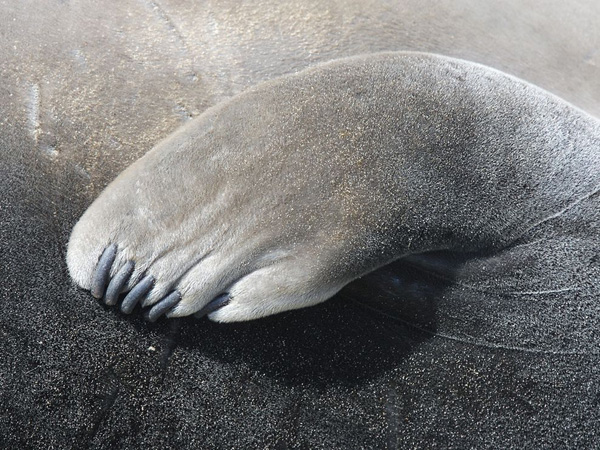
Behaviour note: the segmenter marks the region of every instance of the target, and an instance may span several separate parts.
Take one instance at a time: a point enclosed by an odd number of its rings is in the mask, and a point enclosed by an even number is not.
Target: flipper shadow
[[[337,296],[324,304],[245,323],[219,324],[204,320],[184,319],[162,320],[155,324],[149,324],[137,318],[129,317],[141,333],[148,329],[164,334],[166,339],[189,353],[198,353],[228,364],[244,364],[252,370],[264,373],[288,385],[303,385],[354,384],[377,377],[381,374],[396,367],[422,343],[432,338],[436,330],[436,300],[444,291],[447,283],[406,263],[396,262],[367,275],[344,288]]]

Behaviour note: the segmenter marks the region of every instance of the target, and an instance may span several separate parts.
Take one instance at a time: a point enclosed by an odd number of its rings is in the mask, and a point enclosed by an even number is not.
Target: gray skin
[[[129,291],[121,309],[129,313],[138,302],[150,308],[149,319],[211,313],[209,318],[223,322],[248,320],[325,301],[354,279],[401,257],[454,276],[453,266],[429,254],[441,251],[473,256],[463,263],[471,284],[496,281],[495,290],[531,291],[553,279],[554,289],[584,290],[586,295],[599,295],[600,285],[588,281],[598,279],[598,194],[600,187],[600,122],[543,90],[498,71],[477,64],[429,54],[397,52],[362,56],[339,60],[261,84],[209,110],[167,138],[121,174],[88,209],[72,232],[67,255],[69,270],[76,283],[103,298],[107,284],[113,304],[120,291]],[[513,264],[493,264],[500,256]],[[517,262],[526,256],[526,266]]]

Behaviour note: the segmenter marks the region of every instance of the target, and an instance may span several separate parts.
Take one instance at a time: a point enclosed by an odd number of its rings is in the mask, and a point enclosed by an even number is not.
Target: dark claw
[[[118,272],[111,280],[106,291],[105,298],[105,304],[111,306],[116,304],[119,296],[130,277],[134,269],[134,264],[132,261],[128,261]]]
[[[150,275],[147,275],[133,287],[133,288],[126,296],[121,305],[121,311],[126,314],[130,314],[133,310],[139,301],[149,292],[153,285],[154,281],[154,277]]]
[[[230,302],[231,298],[228,294],[222,294],[214,299],[202,308],[201,310],[194,314],[194,317],[201,318],[225,306]]]
[[[91,294],[98,299],[103,297],[110,273],[110,270],[116,256],[117,248],[114,244],[107,247],[102,254],[97,264],[91,286]]]
[[[150,309],[146,316],[147,320],[151,322],[155,322],[160,317],[171,309],[181,301],[181,295],[178,291],[174,291],[167,296],[162,299]]]

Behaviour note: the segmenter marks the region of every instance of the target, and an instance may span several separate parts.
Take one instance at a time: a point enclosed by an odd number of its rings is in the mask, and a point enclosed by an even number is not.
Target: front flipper
[[[353,280],[400,257],[441,249],[474,252],[484,249],[500,251],[536,223],[600,186],[597,144],[600,133],[597,122],[545,92],[492,69],[462,61],[427,54],[389,53],[340,60],[260,85],[209,110],[167,138],[115,179],[85,213],[71,234],[67,257],[69,270],[75,281],[111,306],[125,293],[120,309],[128,315],[139,305],[148,309],[148,319],[205,314],[217,321],[249,320],[325,301]]]

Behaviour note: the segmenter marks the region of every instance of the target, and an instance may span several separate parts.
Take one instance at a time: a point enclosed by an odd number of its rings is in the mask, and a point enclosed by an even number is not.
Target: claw
[[[174,291],[167,296],[162,299],[156,304],[152,307],[146,315],[147,320],[151,322],[155,322],[160,317],[171,309],[181,301],[181,295],[178,291]]]
[[[201,310],[194,314],[194,317],[201,318],[227,305],[230,302],[231,298],[227,293],[219,296],[214,299],[202,308]]]
[[[105,298],[105,304],[111,306],[116,304],[119,296],[130,277],[134,269],[134,264],[132,261],[128,261],[118,272],[111,280],[106,291]]]
[[[133,288],[126,296],[121,305],[121,311],[126,314],[130,314],[133,310],[139,301],[149,292],[152,287],[154,283],[154,277],[150,275],[147,275],[139,282]]]
[[[116,256],[117,247],[114,244],[107,247],[102,254],[97,264],[91,286],[91,294],[98,299],[103,297],[110,274],[110,270]]]

